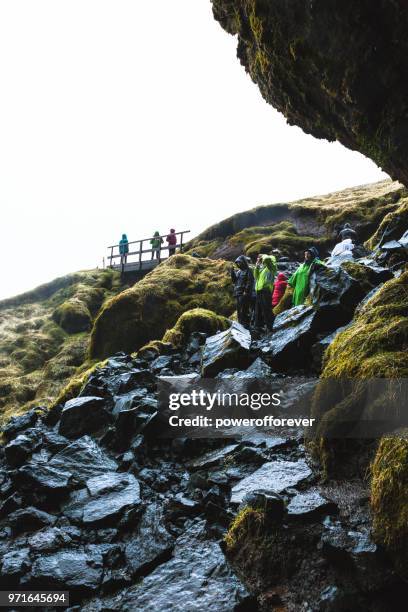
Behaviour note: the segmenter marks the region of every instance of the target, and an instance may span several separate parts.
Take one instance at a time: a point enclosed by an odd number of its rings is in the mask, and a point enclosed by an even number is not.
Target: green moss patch
[[[185,344],[192,332],[202,332],[211,335],[216,334],[217,332],[226,330],[229,326],[229,320],[225,317],[218,315],[212,311],[201,308],[197,308],[186,312],[181,315],[176,324],[172,329],[166,331],[163,337],[163,343],[171,343],[174,347],[179,348]]]
[[[97,318],[92,331],[90,352],[91,358],[104,358],[119,351],[133,352],[152,340],[161,339],[166,331],[174,326],[182,313],[195,308],[203,308],[215,311],[220,315],[227,316],[234,310],[234,303],[229,272],[230,264],[221,260],[200,259],[185,255],[177,255],[164,262],[133,287],[108,301]]]
[[[371,496],[371,502],[373,513],[373,529],[376,540],[384,546],[392,554],[398,569],[407,580],[408,576],[408,440],[405,434],[405,437],[389,437],[381,440],[372,467]]]

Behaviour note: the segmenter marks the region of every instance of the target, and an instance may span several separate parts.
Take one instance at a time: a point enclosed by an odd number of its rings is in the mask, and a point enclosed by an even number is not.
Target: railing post
[[[143,244],[143,240],[140,241],[139,259],[139,270],[143,269],[142,268],[142,258]]]
[[[112,261],[113,263],[113,247],[114,249],[113,245],[111,248],[110,261],[110,265],[111,269],[113,265]]]
[[[184,232],[181,232],[180,243],[180,253],[182,253],[183,249],[183,236]]]

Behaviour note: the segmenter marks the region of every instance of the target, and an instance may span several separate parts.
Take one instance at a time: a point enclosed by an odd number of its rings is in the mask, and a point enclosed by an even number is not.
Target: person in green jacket
[[[155,257],[160,260],[160,256],[161,246],[163,242],[163,238],[161,238],[160,233],[156,230],[153,237],[150,241],[150,242],[152,249],[152,253],[151,257],[152,261]]]
[[[288,283],[294,290],[293,299],[293,306],[303,305],[309,293],[310,287],[310,278],[311,274],[317,265],[324,265],[322,261],[319,258],[319,253],[315,247],[311,247],[305,251],[305,256],[304,263],[300,265],[293,275],[289,278]]]
[[[277,270],[276,258],[272,255],[259,255],[253,272],[255,280],[256,301],[255,308],[255,327],[261,330],[263,323],[268,331],[272,331],[274,318],[272,311],[272,294],[274,282]]]

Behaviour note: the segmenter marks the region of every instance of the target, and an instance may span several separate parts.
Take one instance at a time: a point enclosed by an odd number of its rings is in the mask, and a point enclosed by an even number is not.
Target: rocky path
[[[182,353],[170,348],[165,356],[146,355],[141,359],[118,353],[91,376],[79,396],[48,413],[38,408],[12,420],[4,430],[5,445],[0,449],[0,589],[69,589],[71,596],[71,610],[99,611],[108,610],[212,610],[219,612],[234,610],[346,611],[363,610],[400,610],[398,602],[408,591],[370,536],[369,498],[364,482],[324,483],[307,454],[301,436],[255,431],[236,432],[232,438],[166,440],[156,437],[162,423],[157,396],[157,379],[200,372],[198,352],[204,342],[201,371],[223,379],[262,381],[271,378],[289,386],[287,411],[300,395],[310,391],[311,380],[305,387],[270,369],[288,369],[288,363],[301,367],[299,345],[309,357],[312,343],[316,351],[337,324],[347,323],[344,316],[331,317],[331,330],[321,311],[305,308],[283,313],[277,321],[278,344],[267,337],[251,344],[248,332],[236,325],[207,342],[204,334],[194,333]],[[242,531],[238,545],[227,546],[224,537],[235,516],[245,508],[263,512],[261,523]],[[325,303],[341,316],[344,305],[356,300],[356,285],[343,279],[340,294],[344,303]]]

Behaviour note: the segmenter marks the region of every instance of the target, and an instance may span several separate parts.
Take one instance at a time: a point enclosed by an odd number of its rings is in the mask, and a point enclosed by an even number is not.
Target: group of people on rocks
[[[275,255],[259,254],[254,266],[250,258],[242,255],[235,260],[236,267],[231,269],[231,278],[234,285],[234,295],[237,301],[237,315],[239,323],[247,327],[252,326],[260,332],[265,327],[267,332],[272,331],[274,320],[273,310],[280,302],[288,285],[293,288],[293,306],[303,304],[309,292],[309,284],[310,274],[316,265],[325,265],[319,260],[317,249],[313,246],[305,251],[305,260],[288,280],[283,272],[277,273],[277,261]]]
[[[151,249],[151,260],[160,259],[160,254],[163,248],[164,241],[159,231],[155,231],[153,236],[150,241]],[[126,264],[129,251],[129,242],[126,234],[122,234],[122,237],[119,243],[119,253],[121,257],[121,264]],[[177,241],[177,235],[175,229],[170,229],[170,231],[166,238],[167,245],[166,250],[167,248],[170,256],[174,255],[176,251]]]
[[[304,251],[304,261],[289,278],[282,272],[278,272],[278,266],[276,258],[273,254],[259,254],[254,266],[250,257],[241,254],[235,261],[235,266],[231,270],[231,279],[234,286],[234,294],[237,304],[237,317],[239,322],[246,327],[252,327],[257,331],[265,330],[270,333],[273,328],[274,318],[273,309],[278,306],[285,293],[288,286],[292,288],[292,306],[298,306],[304,304],[310,290],[310,280],[312,272],[319,266],[325,266],[324,262],[320,260],[318,251],[315,246],[311,246]],[[347,222],[339,233],[340,242],[334,247],[331,256],[334,257],[347,251],[352,251],[357,241],[357,234]]]

